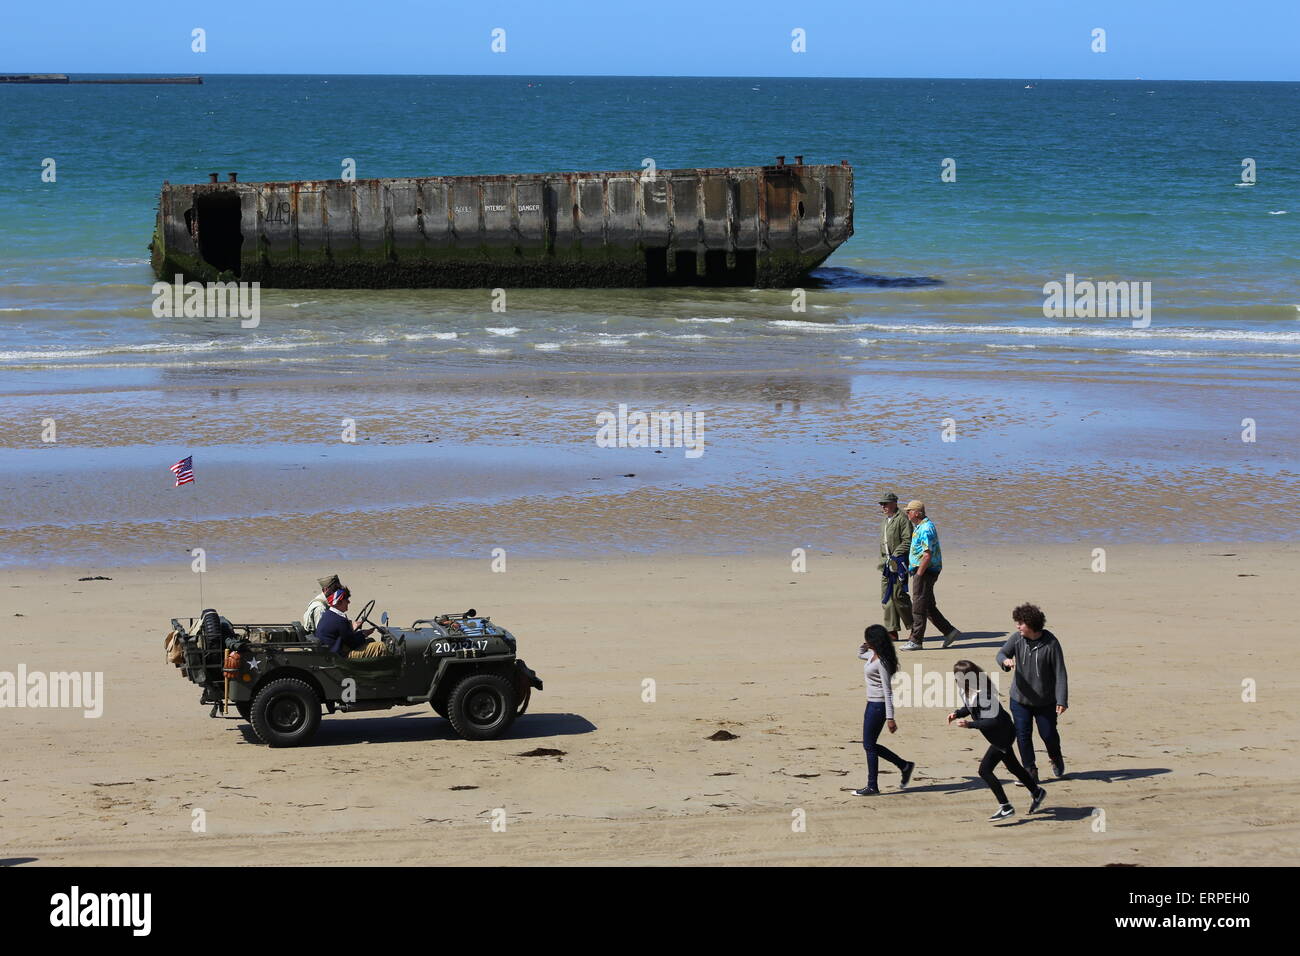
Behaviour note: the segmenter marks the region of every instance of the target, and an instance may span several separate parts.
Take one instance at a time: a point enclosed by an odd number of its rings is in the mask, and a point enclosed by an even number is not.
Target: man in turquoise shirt
[[[943,647],[948,647],[962,635],[946,618],[938,608],[933,588],[942,568],[942,559],[937,530],[926,514],[924,502],[912,499],[907,505],[906,513],[913,526],[909,556],[909,573],[912,579],[912,626],[909,642],[903,646],[903,650],[922,650],[927,620],[931,620],[944,636]]]

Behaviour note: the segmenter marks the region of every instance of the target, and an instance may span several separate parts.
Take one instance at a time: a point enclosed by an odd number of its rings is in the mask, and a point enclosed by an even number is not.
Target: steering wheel
[[[369,621],[368,617],[369,613],[373,610],[376,603],[375,598],[366,603],[356,618],[356,622],[360,624],[367,625],[378,628],[373,622]]]

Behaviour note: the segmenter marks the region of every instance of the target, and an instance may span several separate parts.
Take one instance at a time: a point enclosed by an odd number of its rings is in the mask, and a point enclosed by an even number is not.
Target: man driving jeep
[[[328,596],[328,606],[316,626],[315,638],[335,653],[354,659],[365,659],[383,656],[391,652],[382,641],[366,641],[375,628],[359,628],[345,616],[349,608],[350,592],[347,588],[338,588]]]

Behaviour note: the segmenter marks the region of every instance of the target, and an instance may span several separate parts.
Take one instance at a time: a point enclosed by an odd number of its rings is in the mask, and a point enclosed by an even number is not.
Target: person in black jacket
[[[949,724],[956,720],[958,727],[979,729],[990,745],[979,766],[979,774],[999,801],[999,809],[989,819],[998,820],[1012,816],[1015,812],[994,772],[997,763],[1002,762],[1033,795],[1029,813],[1036,811],[1046,796],[1046,790],[1036,783],[1016,759],[1012,748],[1015,732],[1011,719],[1001,706],[987,674],[973,662],[961,660],[955,663],[953,670],[964,705],[946,717]]]
[[[1011,615],[1018,632],[1011,634],[997,654],[997,662],[1005,672],[1014,669],[1015,675],[1010,695],[1010,706],[1022,763],[1036,782],[1039,778],[1031,731],[1035,723],[1049,757],[1054,777],[1061,778],[1066,773],[1057,723],[1068,707],[1068,677],[1061,645],[1055,636],[1045,628],[1045,615],[1036,605],[1026,603],[1015,608]]]

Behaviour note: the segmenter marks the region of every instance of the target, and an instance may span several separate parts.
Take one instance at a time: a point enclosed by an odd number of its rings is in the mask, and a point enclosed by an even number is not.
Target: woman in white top
[[[872,625],[866,629],[858,657],[865,661],[864,670],[867,693],[867,703],[864,715],[862,739],[867,758],[868,782],[864,788],[854,791],[857,796],[878,795],[877,778],[878,760],[881,756],[898,767],[901,775],[900,787],[906,787],[915,768],[915,763],[904,760],[887,748],[877,743],[881,730],[887,725],[891,734],[897,731],[892,693],[891,678],[897,670],[897,656],[888,633],[882,625]]]

